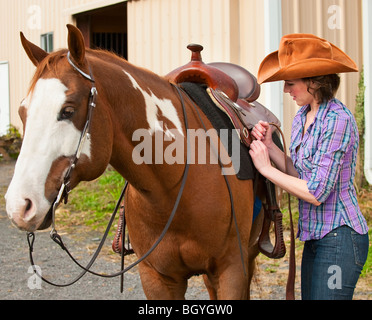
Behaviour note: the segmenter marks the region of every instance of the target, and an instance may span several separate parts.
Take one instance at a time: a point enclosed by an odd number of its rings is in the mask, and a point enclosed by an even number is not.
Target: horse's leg
[[[258,244],[255,244],[255,245],[249,248],[248,265],[248,299],[250,299],[250,288],[254,273],[256,266],[256,258],[259,253]]]
[[[252,226],[252,230],[251,231],[249,247],[248,256],[248,290],[248,296],[250,299],[250,289],[251,283],[254,273],[256,266],[256,258],[259,254],[258,241],[262,228],[263,220],[264,216],[263,209],[260,214],[255,220]]]
[[[248,269],[246,276],[242,272],[242,265],[237,265],[239,266],[234,266],[224,271],[222,275],[219,278],[219,285],[220,289],[218,295],[218,300],[247,300],[249,296],[248,287],[248,280],[249,282],[248,273]]]
[[[260,235],[262,227],[264,214],[262,210],[259,216],[255,220],[252,226],[250,237],[249,247],[248,252],[248,269],[247,276],[248,274],[247,281],[247,299],[251,298],[250,297],[250,289],[253,276],[256,266],[256,258],[260,252],[258,249],[258,239]],[[211,276],[203,275],[204,283],[208,291],[211,300],[217,300],[217,295],[218,289],[220,285],[218,277]],[[219,297],[221,294],[219,292]]]
[[[207,289],[209,294],[210,300],[217,300],[217,289],[214,287],[209,278],[208,275],[204,274],[203,277],[204,283]]]
[[[184,300],[187,287],[187,279],[175,279],[162,275],[155,270],[150,266],[145,263],[140,263],[139,270],[143,289],[147,299],[152,300]]]
[[[240,259],[238,263],[232,263],[231,256],[223,258],[220,262],[215,264],[215,268],[213,273],[209,273],[204,276],[204,281],[209,293],[211,299],[226,300],[244,300],[248,299],[248,269],[245,276]],[[246,264],[246,270],[247,268],[247,261]],[[227,262],[230,260],[230,263]]]

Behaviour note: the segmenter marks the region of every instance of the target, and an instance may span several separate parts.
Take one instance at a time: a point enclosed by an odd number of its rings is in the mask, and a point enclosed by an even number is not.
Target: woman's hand
[[[259,121],[252,130],[252,134],[258,141],[262,141],[268,148],[272,145],[273,142],[272,137],[272,131],[271,127],[268,122],[260,121]]]
[[[253,141],[250,147],[250,151],[249,152],[254,164],[256,168],[261,174],[265,176],[264,171],[272,168],[271,162],[269,154],[268,149],[264,143],[262,141],[256,140],[257,141]]]

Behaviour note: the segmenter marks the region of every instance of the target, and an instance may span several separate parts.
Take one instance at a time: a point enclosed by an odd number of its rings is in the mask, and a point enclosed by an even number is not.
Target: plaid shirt
[[[354,179],[359,141],[358,129],[352,113],[337,99],[333,99],[327,103],[321,105],[313,123],[303,135],[307,112],[311,106],[307,105],[300,109],[294,119],[292,131],[290,151],[292,160],[300,179],[307,181],[308,189],[322,205],[318,207],[299,199],[299,230],[298,235],[302,241],[321,239],[331,231],[339,226],[346,225],[350,227],[360,234],[368,233],[368,227],[357,202],[356,192],[353,183]]]

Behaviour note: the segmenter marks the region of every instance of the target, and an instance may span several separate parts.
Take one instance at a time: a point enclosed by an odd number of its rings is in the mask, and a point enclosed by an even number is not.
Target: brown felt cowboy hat
[[[270,82],[282,80],[287,80],[311,77],[348,72],[358,72],[357,66],[351,58],[336,46],[324,39],[315,36],[311,34],[290,34],[283,37],[280,43],[279,50],[268,55],[263,61],[260,66],[258,74],[258,83]]]

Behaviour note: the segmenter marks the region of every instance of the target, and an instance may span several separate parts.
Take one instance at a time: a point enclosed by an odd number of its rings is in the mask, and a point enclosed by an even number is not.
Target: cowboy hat
[[[283,37],[280,43],[279,50],[268,55],[261,64],[258,73],[258,83],[270,82],[282,80],[287,80],[311,77],[347,72],[358,72],[357,66],[351,58],[336,46],[324,39],[315,36],[311,34],[290,34]]]

